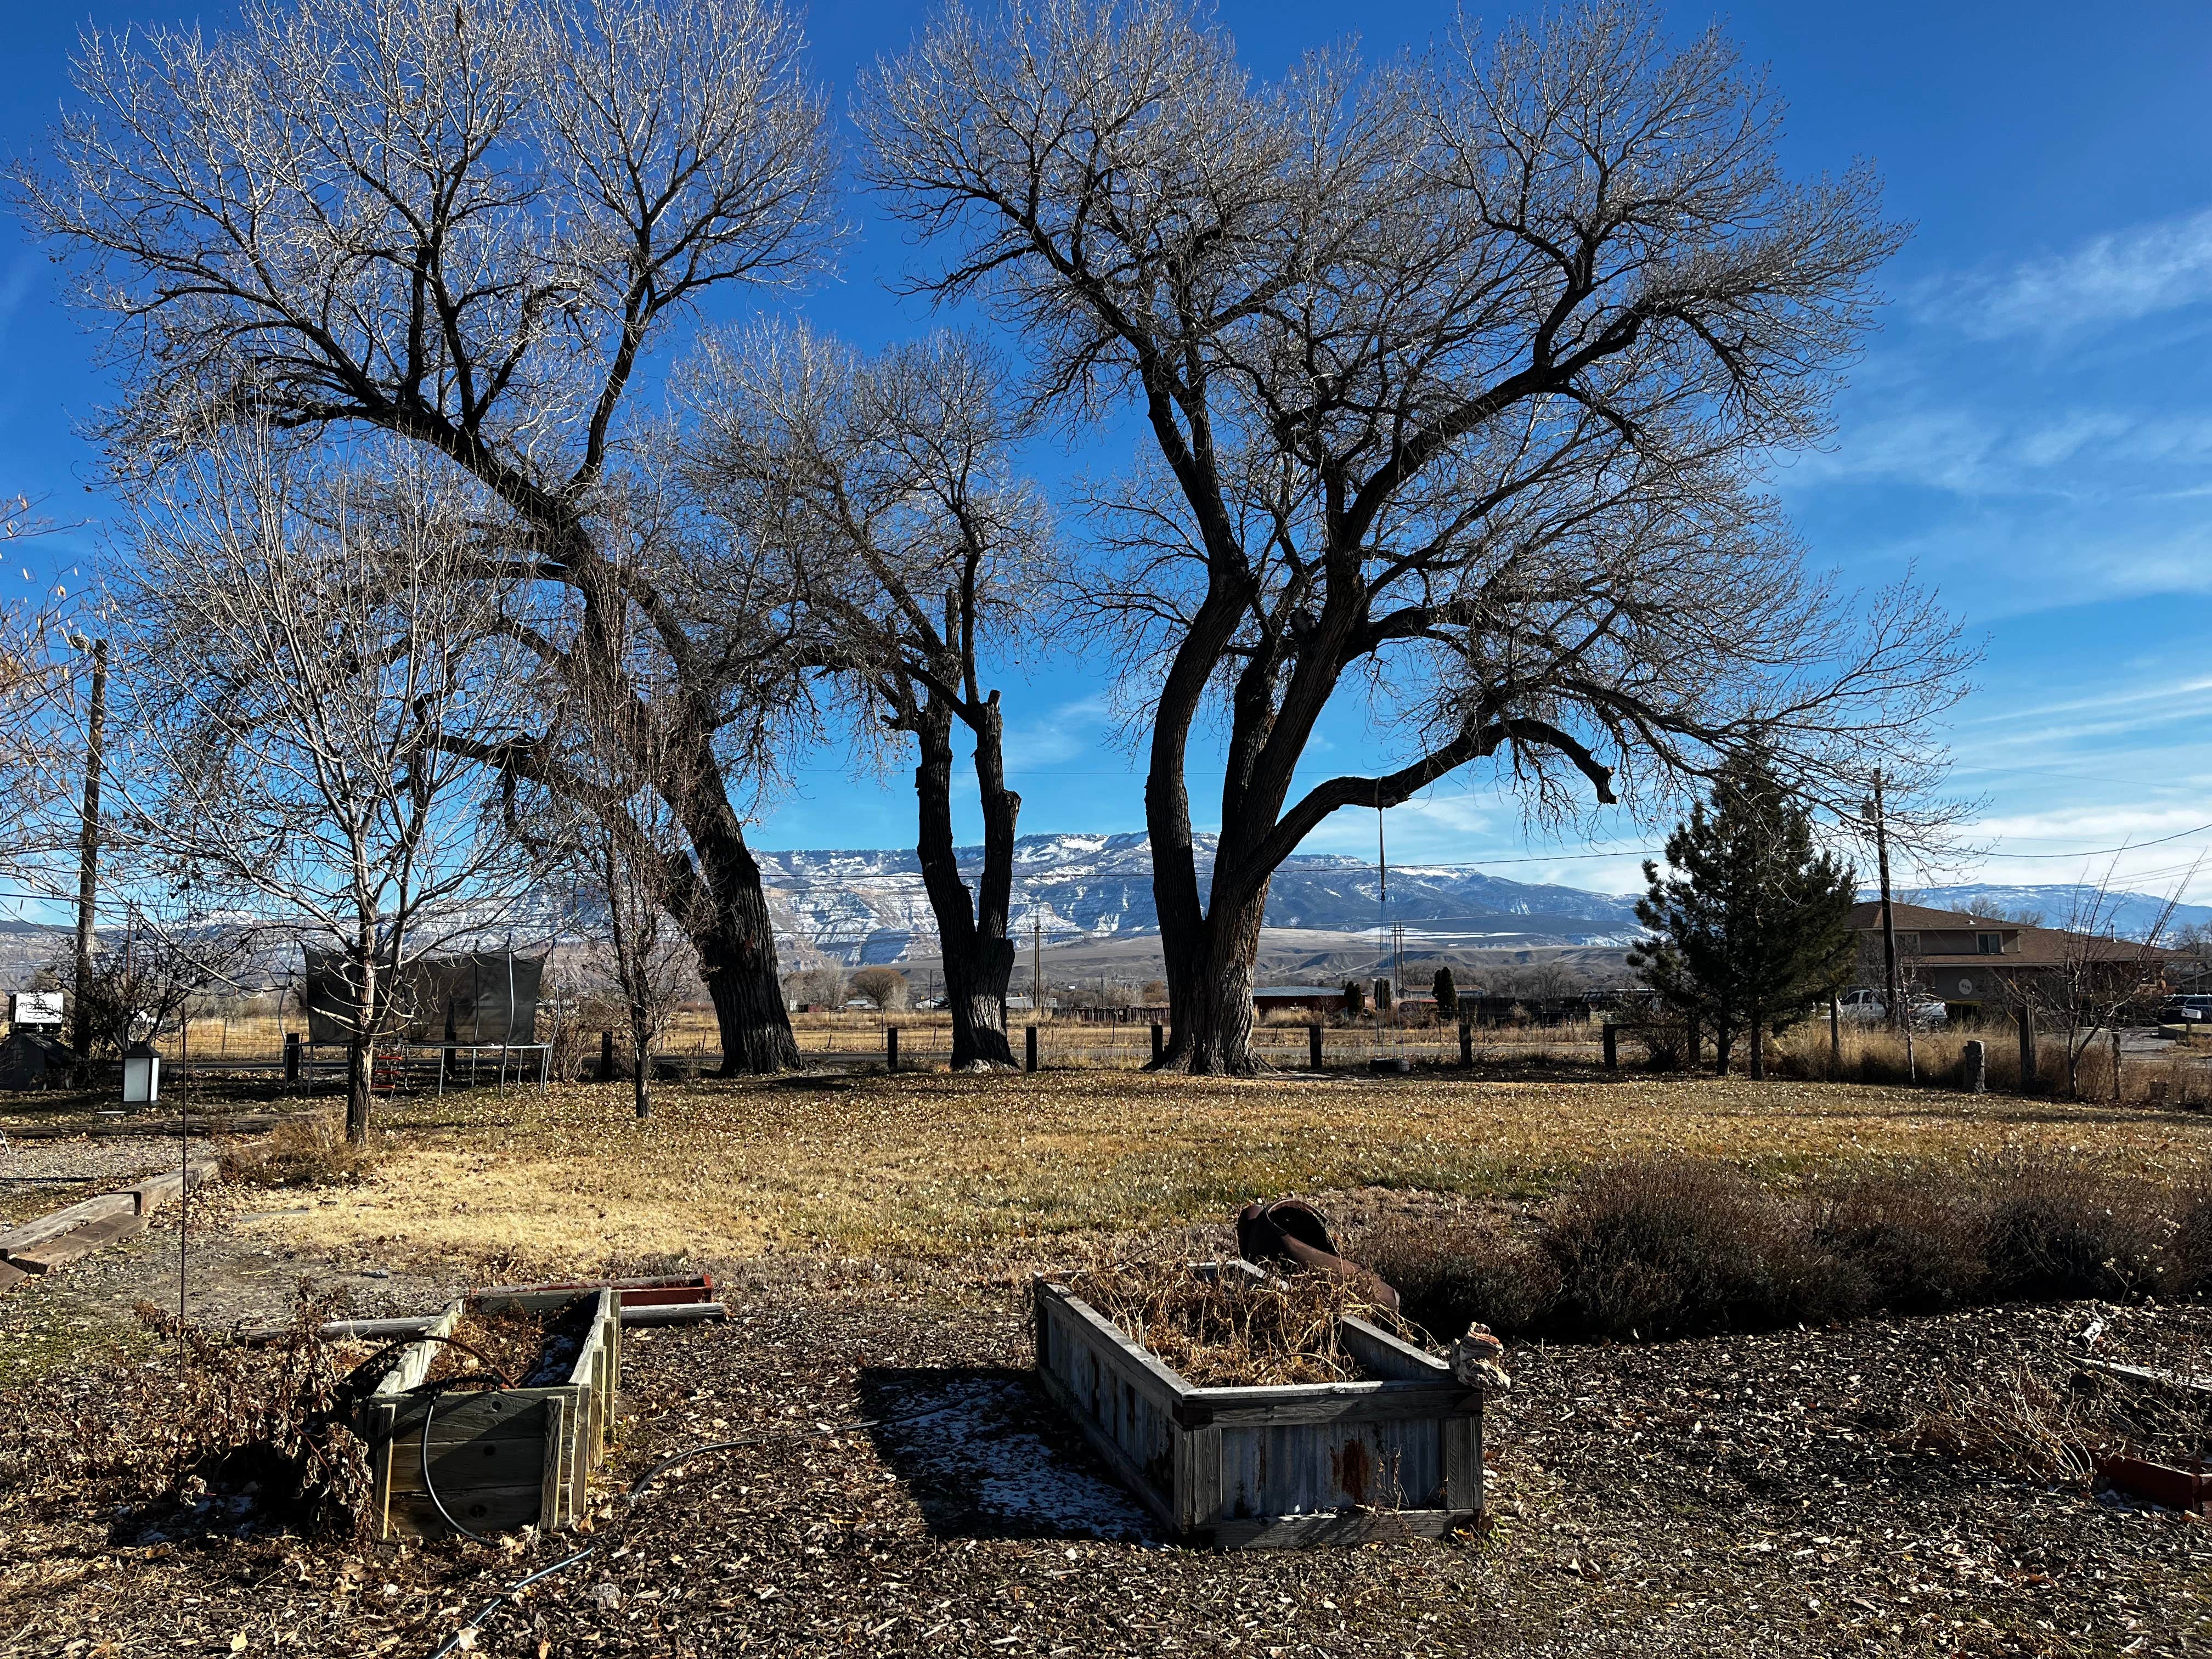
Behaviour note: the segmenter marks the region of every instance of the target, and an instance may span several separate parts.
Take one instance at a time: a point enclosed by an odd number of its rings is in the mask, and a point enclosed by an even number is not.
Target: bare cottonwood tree
[[[1122,556],[1077,608],[1114,626],[1132,672],[1147,751],[1146,812],[1175,1024],[1169,1063],[1201,1071],[1247,1069],[1253,964],[1268,883],[1284,856],[1340,808],[1389,806],[1470,763],[1485,763],[1535,811],[1565,811],[1577,774],[1597,802],[1655,807],[1753,739],[1772,749],[1808,798],[1855,817],[1873,760],[1906,772],[1929,760],[1927,719],[1954,694],[1956,634],[1909,590],[1844,602],[1809,576],[1755,473],[1765,454],[1818,436],[1837,375],[1868,319],[1870,274],[1898,242],[1868,173],[1792,183],[1775,160],[1779,106],[1715,33],[1671,49],[1651,19],[1629,5],[1588,5],[1416,64],[1364,71],[1342,52],[1316,55],[1279,85],[1259,86],[1237,66],[1230,39],[1185,0],[1047,0],[979,15],[955,3],[862,94],[872,181],[950,258],[915,285],[943,299],[978,298],[1024,335],[1042,394],[1083,411],[1133,404],[1148,460],[1098,501]],[[1381,769],[1292,787],[1324,712],[1363,697],[1390,750]],[[1201,897],[1188,799],[1191,736],[1211,699],[1224,717],[1219,846]]]
[[[385,434],[461,474],[479,491],[484,592],[517,604],[514,628],[556,706],[567,686],[618,672],[610,643],[631,612],[649,629],[669,744],[655,788],[683,819],[690,875],[678,898],[722,1027],[725,1069],[773,1069],[797,1058],[776,984],[773,930],[732,794],[724,728],[733,708],[726,641],[674,604],[652,564],[613,557],[605,514],[633,426],[625,415],[640,368],[702,295],[720,286],[793,281],[817,265],[830,231],[821,98],[799,73],[798,25],[770,0],[248,0],[235,32],[211,36],[160,28],[85,36],[75,69],[80,102],[58,131],[53,167],[16,169],[19,203],[30,223],[81,258],[86,303],[111,314],[124,402],[106,427],[118,466],[143,467],[191,440],[214,410],[249,416],[308,445]],[[569,781],[522,729],[448,728],[439,741],[549,788]]]
[[[2117,854],[2097,884],[2078,883],[2072,888],[2060,930],[2060,959],[2055,970],[2000,972],[2014,1007],[2032,1009],[2063,1034],[2069,1097],[2079,1098],[2081,1066],[2100,1036],[2118,1034],[2130,1006],[2159,988],[2166,955],[2160,945],[2167,939],[2181,896],[2193,884],[2203,860],[2194,863],[2172,890],[2142,939],[2121,939],[2115,926],[2120,893],[2114,887],[2119,857]],[[2119,1089],[2116,1054],[2112,1087],[2117,1099]]]
[[[448,741],[453,732],[510,730],[532,713],[520,649],[504,639],[506,595],[477,579],[466,498],[440,491],[404,456],[371,459],[355,472],[289,465],[270,447],[229,439],[177,467],[139,505],[118,600],[119,835],[251,921],[338,954],[348,994],[348,1138],[367,1139],[373,1050],[408,1014],[392,994],[411,962],[497,924],[537,873],[501,823],[489,771]]]
[[[650,1116],[653,1048],[667,1029],[689,983],[691,958],[686,905],[699,900],[686,853],[682,812],[653,782],[667,775],[664,750],[674,739],[661,717],[666,702],[638,690],[651,687],[656,672],[649,644],[619,638],[610,640],[611,655],[623,671],[572,688],[550,742],[568,784],[562,790],[507,791],[507,810],[520,841],[542,851],[568,876],[574,921],[597,945],[593,965],[620,1003],[628,1030],[634,1107],[639,1118]],[[639,623],[626,615],[623,623],[635,634]]]
[[[918,859],[940,941],[955,1069],[1014,1064],[1006,1033],[1006,994],[1016,953],[1007,932],[1019,795],[1007,786],[1000,690],[985,685],[990,657],[1003,662],[1028,639],[1054,571],[1047,515],[1039,493],[1012,472],[1011,456],[1027,425],[1002,365],[975,343],[951,335],[892,349],[871,361],[802,331],[759,332],[705,353],[691,392],[702,436],[691,469],[703,500],[730,527],[732,540],[789,563],[805,654],[844,685],[865,744],[885,734],[912,738],[917,749]],[[963,881],[955,853],[953,766],[956,733],[969,737],[985,842],[975,891]]]
[[[88,644],[77,632],[80,594],[72,596],[63,585],[37,580],[27,566],[21,570],[26,590],[19,599],[0,602],[0,875],[11,882],[46,884],[56,873],[49,864],[53,854],[78,839],[78,821],[70,809],[85,772],[84,720],[89,659],[79,645]],[[25,496],[0,500],[0,560],[53,529]],[[15,572],[0,570],[0,585],[5,582]]]

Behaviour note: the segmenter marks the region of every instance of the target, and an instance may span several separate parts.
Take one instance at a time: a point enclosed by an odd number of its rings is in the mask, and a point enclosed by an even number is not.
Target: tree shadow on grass
[[[1117,1486],[1027,1371],[1006,1366],[866,1368],[859,1382],[876,1450],[916,1501],[933,1534],[941,1537],[1146,1539],[1158,1535],[1149,1514]]]

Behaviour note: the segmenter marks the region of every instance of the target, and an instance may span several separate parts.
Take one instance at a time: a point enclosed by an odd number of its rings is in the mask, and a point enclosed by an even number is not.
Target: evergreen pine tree
[[[1439,1021],[1449,1021],[1456,1018],[1458,1000],[1454,976],[1449,966],[1443,966],[1437,969],[1431,989]]]
[[[1715,782],[1709,803],[1698,803],[1666,842],[1667,878],[1648,860],[1643,866],[1650,890],[1638,904],[1638,918],[1656,937],[1630,951],[1629,964],[1670,1008],[1713,1027],[1723,1073],[1736,1034],[1749,1036],[1751,1076],[1764,1077],[1764,1036],[1782,1032],[1847,982],[1856,957],[1847,922],[1856,885],[1852,868],[1815,846],[1810,817],[1784,790],[1766,755],[1754,751],[1729,762]]]

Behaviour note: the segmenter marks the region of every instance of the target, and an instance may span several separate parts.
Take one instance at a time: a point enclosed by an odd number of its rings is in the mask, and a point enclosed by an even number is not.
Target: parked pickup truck
[[[1881,992],[1861,988],[1844,994],[1838,1000],[1841,1018],[1869,1024],[1886,1021],[1889,1012]],[[1914,1025],[1923,1028],[1944,1024],[1948,1020],[1948,1009],[1942,1002],[1924,998],[1910,1004]]]
[[[2162,1023],[2184,1023],[2212,1024],[2212,994],[2186,994],[2167,998],[2160,1005],[2159,1016]]]

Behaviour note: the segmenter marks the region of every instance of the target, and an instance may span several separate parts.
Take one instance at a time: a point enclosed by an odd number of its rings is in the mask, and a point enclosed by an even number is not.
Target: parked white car
[[[1881,991],[1860,988],[1847,993],[1839,999],[1839,1013],[1843,1018],[1869,1024],[1885,1022],[1888,1016],[1888,1007]],[[1910,1004],[1912,1020],[1917,1028],[1944,1024],[1948,1020],[1948,1008],[1942,1001],[1924,998]]]

